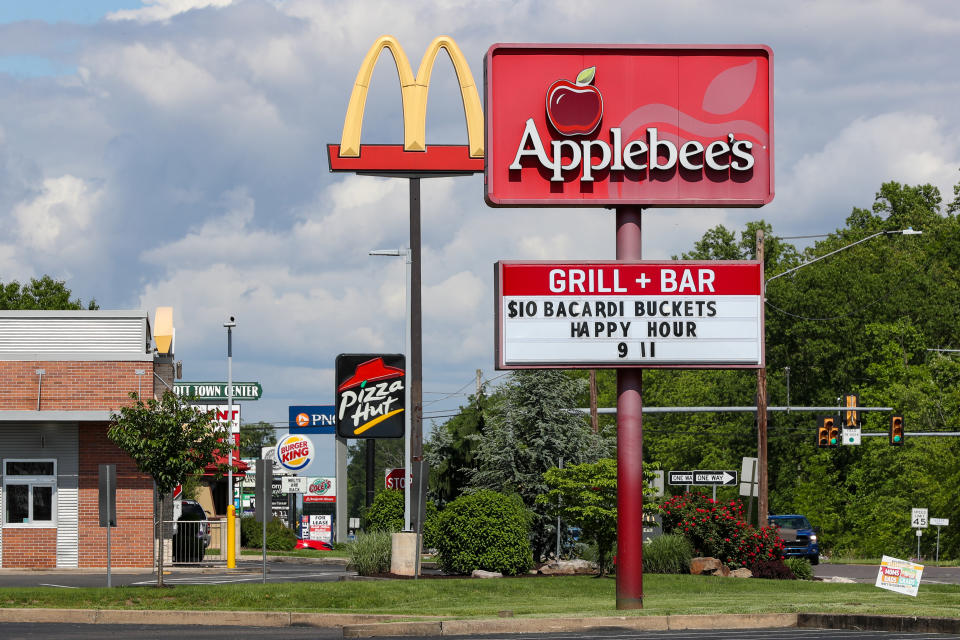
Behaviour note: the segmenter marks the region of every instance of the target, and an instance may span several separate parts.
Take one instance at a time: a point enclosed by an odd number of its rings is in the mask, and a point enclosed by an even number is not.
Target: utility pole
[[[768,513],[767,449],[767,389],[766,368],[763,366],[757,369],[757,418],[758,440],[758,504],[757,523],[758,527],[765,526]],[[761,269],[764,262],[764,229],[758,229],[756,239],[756,258],[761,264]],[[762,342],[765,346],[765,335]]]
[[[477,368],[476,373],[476,398],[479,399],[482,391],[482,370]]]

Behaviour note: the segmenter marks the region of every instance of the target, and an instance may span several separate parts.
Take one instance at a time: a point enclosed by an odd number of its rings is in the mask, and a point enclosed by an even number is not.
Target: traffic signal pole
[[[643,605],[642,572],[643,495],[642,452],[642,369],[620,367],[617,371],[617,505],[618,511],[617,534],[616,609],[641,609]],[[616,212],[616,260],[640,260],[642,254],[641,207],[617,207]]]

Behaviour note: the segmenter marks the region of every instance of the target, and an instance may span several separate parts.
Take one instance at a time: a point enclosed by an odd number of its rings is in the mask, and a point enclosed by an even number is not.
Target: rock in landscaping
[[[598,570],[596,564],[582,559],[575,559],[573,560],[562,560],[550,562],[540,567],[539,572],[544,575],[564,575],[593,574]]]
[[[725,565],[721,564],[721,567],[713,573],[714,576],[723,577],[729,577],[731,574],[731,570]]]
[[[822,582],[837,583],[855,583],[855,580],[849,578],[838,576],[823,578]]]
[[[729,572],[730,577],[739,578],[752,578],[752,573],[749,569],[745,568],[740,568]]]
[[[691,559],[690,573],[694,575],[710,574],[720,569],[722,564],[718,559],[710,557],[700,557]]]
[[[476,578],[502,578],[503,574],[499,572],[493,572],[482,570],[477,569],[472,572],[471,577]]]

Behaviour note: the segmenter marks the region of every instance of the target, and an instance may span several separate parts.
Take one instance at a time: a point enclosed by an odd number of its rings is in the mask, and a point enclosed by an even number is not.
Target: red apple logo
[[[574,83],[564,79],[554,82],[548,89],[546,99],[546,108],[549,121],[555,130],[565,136],[580,135],[587,135],[593,132],[598,126],[603,114],[603,104],[601,92],[592,84],[595,77],[596,66],[580,71]]]

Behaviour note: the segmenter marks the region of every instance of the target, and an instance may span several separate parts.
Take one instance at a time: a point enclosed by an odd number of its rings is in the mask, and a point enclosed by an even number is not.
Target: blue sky
[[[403,247],[407,241],[407,186],[405,181],[328,173],[325,144],[338,141],[355,73],[371,42],[387,32],[399,38],[414,64],[433,37],[446,33],[456,38],[480,84],[483,55],[495,42],[738,43],[770,45],[774,53],[777,198],[761,210],[661,209],[644,212],[644,256],[655,260],[682,253],[717,223],[739,231],[747,221],[765,218],[779,235],[825,234],[843,225],[853,206],[868,207],[883,181],[932,182],[950,199],[960,164],[960,90],[955,63],[960,56],[960,4],[948,0],[773,3],[763,0],[605,1],[593,12],[580,0],[410,0],[154,0],[147,2],[81,0],[0,2],[0,236],[0,282],[52,274],[85,300],[95,297],[103,308],[148,309],[171,304],[186,380],[223,380],[226,373],[223,319],[235,314],[233,378],[262,382],[264,399],[242,406],[245,421],[286,422],[288,404],[332,404],[334,359],[338,353],[403,351],[404,274],[402,260],[368,257],[368,250]],[[472,391],[476,368],[494,383],[491,264],[498,259],[610,259],[614,249],[613,215],[604,210],[493,210],[484,204],[482,176],[427,180],[423,182],[424,384],[427,416],[448,416]],[[374,73],[365,114],[363,142],[399,142],[402,136],[399,88],[393,67],[381,60]],[[450,64],[441,58],[433,77],[428,110],[427,143],[466,143],[462,107]],[[332,472],[332,449],[326,445],[312,474]]]
[[[94,23],[102,19],[106,13],[122,9],[134,9],[143,5],[139,0],[9,0],[0,5],[0,23],[8,23],[29,20],[41,20],[52,23],[57,22],[68,22],[84,24]]]

